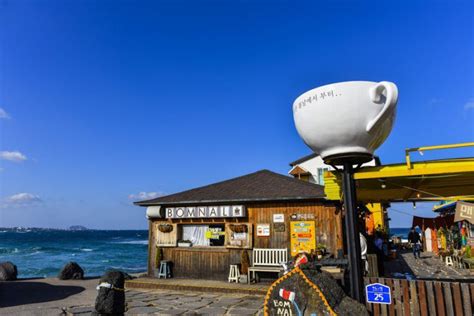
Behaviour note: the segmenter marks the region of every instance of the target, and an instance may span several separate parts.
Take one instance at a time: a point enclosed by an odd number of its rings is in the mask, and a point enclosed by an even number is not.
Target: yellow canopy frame
[[[410,152],[416,151],[421,152],[429,150],[446,149],[474,146],[474,142],[468,143],[430,146],[406,149],[406,161],[402,163],[370,167],[363,167],[354,173],[357,189],[357,200],[366,203],[382,203],[411,201],[468,200],[474,200],[474,158],[461,158],[414,162],[410,161]],[[325,192],[329,200],[342,200],[341,174],[337,171],[329,171],[324,174],[325,182]]]

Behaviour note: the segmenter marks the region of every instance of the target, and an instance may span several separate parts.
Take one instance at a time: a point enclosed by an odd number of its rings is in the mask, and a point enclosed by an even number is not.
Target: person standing
[[[408,236],[408,241],[412,244],[412,248],[415,259],[419,259],[421,258],[420,254],[421,250],[420,249],[421,245],[421,241],[419,233],[416,232],[414,227],[413,227],[410,232]]]

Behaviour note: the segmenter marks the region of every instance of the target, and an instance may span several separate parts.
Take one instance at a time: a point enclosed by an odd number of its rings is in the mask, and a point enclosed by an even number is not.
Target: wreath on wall
[[[165,223],[163,223],[158,225],[158,230],[163,233],[169,233],[173,231],[173,225]]]

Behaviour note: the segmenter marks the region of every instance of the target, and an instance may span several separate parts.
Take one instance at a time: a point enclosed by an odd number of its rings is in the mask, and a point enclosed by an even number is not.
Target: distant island
[[[76,231],[82,231],[87,230],[89,229],[85,227],[80,225],[74,225],[72,226],[71,227],[70,225],[69,230]]]

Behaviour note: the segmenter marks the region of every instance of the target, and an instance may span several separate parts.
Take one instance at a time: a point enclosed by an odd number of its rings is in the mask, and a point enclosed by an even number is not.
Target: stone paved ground
[[[385,262],[385,275],[389,277],[400,277],[397,273],[403,274],[408,273],[412,275],[416,278],[425,279],[441,279],[445,280],[452,279],[473,279],[474,275],[469,270],[446,266],[444,262],[432,253],[428,252],[421,252],[421,259],[415,259],[412,252],[410,251],[399,254],[398,259]]]
[[[263,315],[263,296],[240,294],[206,293],[179,291],[155,290],[126,290],[127,311],[126,315],[229,315]],[[71,307],[67,310],[69,315],[83,315],[90,314],[93,309],[93,306],[87,307],[82,306],[80,307]]]

